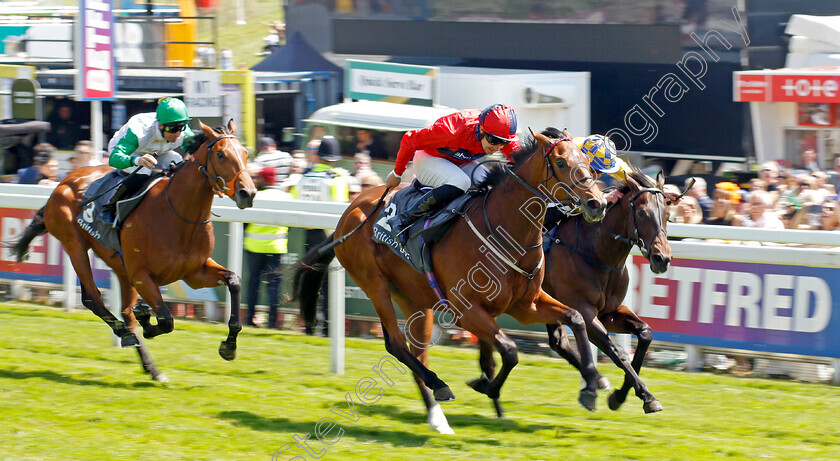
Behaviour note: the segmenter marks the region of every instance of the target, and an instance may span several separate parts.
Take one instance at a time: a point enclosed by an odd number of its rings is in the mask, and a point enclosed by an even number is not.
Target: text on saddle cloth
[[[394,231],[388,223],[390,218],[413,206],[430,188],[422,186],[415,180],[410,186],[403,189],[394,194],[389,202],[379,213],[373,226],[373,241],[387,246],[418,272],[425,273],[422,256],[422,249],[424,245],[430,245],[441,238],[447,229],[473,196],[470,192],[453,200],[440,210],[415,221],[405,232],[409,232],[409,238],[404,248],[395,240]]]

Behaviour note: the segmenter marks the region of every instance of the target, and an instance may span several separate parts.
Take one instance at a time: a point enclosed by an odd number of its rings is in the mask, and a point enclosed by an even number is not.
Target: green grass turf
[[[265,45],[263,38],[269,34],[270,29],[262,23],[271,23],[275,21],[283,21],[283,12],[280,0],[240,0],[244,7],[244,17],[247,24],[237,24],[237,1],[220,1],[218,10],[205,16],[215,16],[217,23],[218,40],[216,44],[217,51],[224,47],[232,50],[234,68],[238,69],[242,65],[249,68],[266,58],[257,54],[262,52]],[[212,21],[199,21],[198,34],[198,41],[209,41],[213,40]]]
[[[292,448],[277,459],[315,459],[296,446],[293,435],[313,434],[310,446],[326,460],[502,460],[595,459],[688,460],[711,459],[840,459],[840,390],[835,386],[652,369],[643,370],[643,377],[666,411],[646,416],[635,396],[617,413],[606,408],[606,392],[599,394],[599,411],[590,414],[576,403],[579,375],[567,364],[551,357],[523,355],[502,392],[508,419],[496,420],[489,401],[463,384],[478,375],[477,350],[435,346],[431,359],[432,370],[450,384],[458,399],[442,405],[457,435],[441,436],[429,430],[413,378],[390,373],[396,381],[391,388],[379,381],[385,391],[380,401],[366,406],[353,395],[358,418],[354,423],[329,411],[334,407],[346,409],[345,396],[363,376],[378,378],[370,369],[386,354],[381,340],[347,339],[345,376],[330,375],[327,339],[248,328],[240,335],[238,359],[225,363],[216,352],[226,330],[222,325],[176,320],[176,331],[149,342],[158,365],[172,379],[168,384],[153,383],[142,371],[134,350],[115,348],[108,327],[84,309],[75,313],[20,303],[0,304],[0,459],[98,460],[123,459],[248,460],[267,459],[285,443]],[[331,415],[344,431],[342,438],[328,447],[313,439],[315,423]],[[616,384],[621,376],[611,364],[600,364],[600,369]]]

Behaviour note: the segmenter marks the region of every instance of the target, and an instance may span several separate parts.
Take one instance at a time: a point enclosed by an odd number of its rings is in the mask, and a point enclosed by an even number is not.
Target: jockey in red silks
[[[397,235],[401,244],[405,244],[408,234],[405,230],[421,215],[437,209],[462,194],[471,186],[471,177],[477,182],[485,177],[487,170],[476,161],[482,157],[500,151],[511,161],[510,154],[519,148],[517,141],[517,122],[514,110],[506,105],[494,104],[481,111],[473,109],[464,110],[442,117],[429,127],[406,132],[402,139],[394,169],[386,178],[386,187],[398,186],[409,161],[414,160],[416,178],[423,184],[433,188],[427,193],[411,208],[391,218],[388,223]]]

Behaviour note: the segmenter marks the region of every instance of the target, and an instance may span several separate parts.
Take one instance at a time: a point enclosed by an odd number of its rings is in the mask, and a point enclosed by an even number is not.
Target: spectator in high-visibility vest
[[[277,319],[279,300],[279,291],[281,283],[281,255],[288,252],[288,227],[248,223],[245,228],[244,247],[249,277],[246,287],[246,296],[248,311],[247,325],[256,326],[256,305],[259,293],[259,285],[264,276],[266,280],[269,308],[267,328],[278,328]],[[285,199],[290,198],[289,194],[273,187],[275,183],[275,171],[273,167],[263,167],[252,177],[258,189],[256,199]]]
[[[305,172],[297,184],[293,185],[290,190],[293,197],[303,200],[318,201],[332,201],[349,202],[349,196],[348,183],[345,178],[349,176],[349,172],[341,168],[335,168],[335,162],[341,160],[341,151],[339,142],[332,136],[324,136],[321,141],[316,151],[311,154],[313,166],[309,171]],[[323,242],[326,238],[326,234],[323,229],[306,229],[305,251]],[[322,332],[324,336],[328,335],[327,283],[325,279],[321,292],[321,309],[324,320]],[[314,325],[306,325],[306,334],[314,334]]]

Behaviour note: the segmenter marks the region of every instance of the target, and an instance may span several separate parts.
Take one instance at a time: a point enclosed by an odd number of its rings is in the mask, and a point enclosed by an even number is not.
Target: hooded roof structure
[[[250,70],[268,72],[292,72],[315,71],[327,71],[337,73],[339,83],[343,81],[343,69],[326,59],[308,44],[299,31],[290,37],[284,46],[280,47],[274,51],[262,61],[251,68]]]

